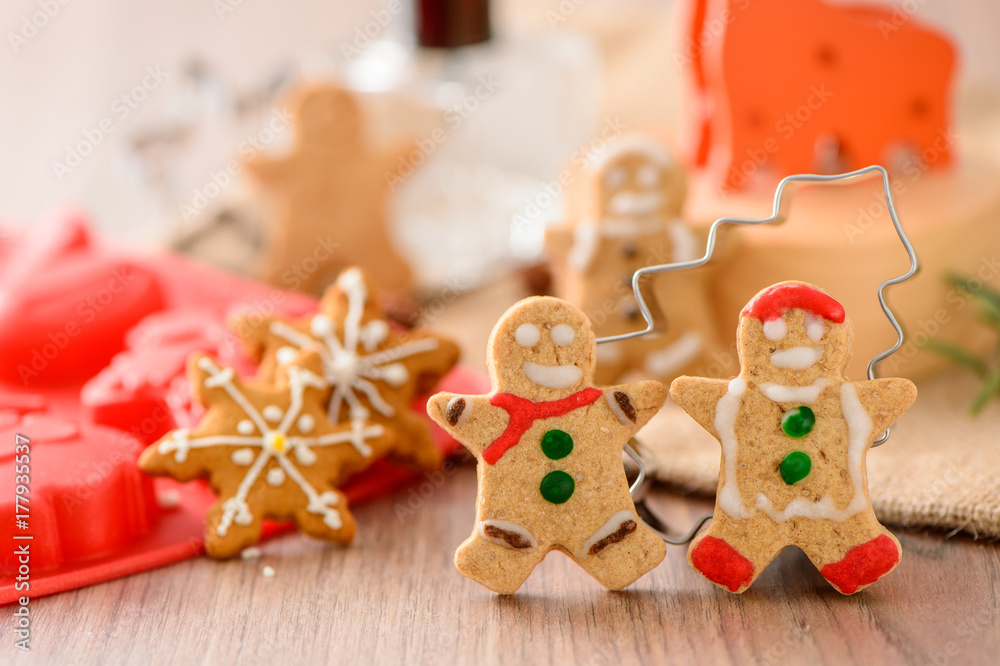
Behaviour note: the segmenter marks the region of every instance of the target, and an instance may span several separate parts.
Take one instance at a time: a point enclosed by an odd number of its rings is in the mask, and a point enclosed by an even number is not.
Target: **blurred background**
[[[244,174],[215,178],[230,160],[246,155],[248,143],[268,153],[286,152],[293,138],[277,110],[294,81],[336,79],[362,94],[372,135],[383,145],[416,140],[433,122],[413,107],[413,82],[426,75],[413,50],[413,15],[410,0],[300,0],[284,3],[255,0],[91,0],[8,0],[0,11],[5,43],[0,58],[3,99],[0,110],[0,217],[5,227],[30,223],[59,205],[70,204],[88,211],[97,227],[125,242],[150,246],[176,241],[203,223],[201,213],[245,206],[247,195]],[[476,136],[441,147],[438,160],[492,166],[486,173],[464,170],[465,183],[449,175],[451,194],[467,200],[450,205],[450,227],[477,224],[483,253],[465,271],[473,282],[484,280],[509,258],[531,261],[541,250],[540,223],[559,218],[562,205],[543,196],[538,214],[531,207],[543,181],[551,178],[611,122],[669,137],[677,128],[680,70],[673,2],[666,0],[495,0],[492,4],[493,40],[456,75],[472,77],[478,71],[500,72],[503,102],[463,120],[450,137]],[[986,0],[912,0],[895,3],[955,37],[961,53],[957,111],[960,123],[992,127],[992,132],[977,131],[987,148],[1000,154],[1000,126],[995,109],[1000,85],[1000,4]],[[439,250],[422,231],[435,211],[423,181],[408,178],[394,198],[393,224],[422,280],[433,283],[447,280],[436,266]],[[417,107],[446,108],[462,101],[460,88],[453,100],[441,89],[416,101]],[[517,238],[509,239],[510,216],[528,208],[532,218]],[[239,248],[232,246],[234,268],[240,269]]]

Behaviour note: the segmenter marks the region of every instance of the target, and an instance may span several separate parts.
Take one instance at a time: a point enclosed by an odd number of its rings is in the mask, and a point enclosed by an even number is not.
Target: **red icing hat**
[[[742,312],[740,316],[752,316],[764,322],[780,318],[787,309],[803,309],[834,323],[843,323],[845,319],[845,310],[839,302],[816,288],[802,283],[781,283],[764,290],[754,298]]]

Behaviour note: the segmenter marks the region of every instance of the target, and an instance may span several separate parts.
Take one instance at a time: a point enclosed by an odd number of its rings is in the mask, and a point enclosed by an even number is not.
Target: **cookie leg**
[[[545,556],[547,549],[541,547],[526,529],[508,521],[494,520],[479,521],[473,535],[460,545],[455,555],[455,565],[463,575],[500,594],[513,594],[529,576],[535,567]]]
[[[853,594],[875,582],[895,568],[901,560],[901,547],[898,541],[889,531],[882,527],[878,535],[849,548],[841,559],[819,567],[821,574],[839,591],[844,594]]]
[[[710,527],[701,533],[693,540],[688,552],[688,561],[692,567],[710,581],[737,594],[745,591],[760,574],[784,545],[772,537],[761,521],[755,521],[754,529],[723,514],[711,521]]]
[[[657,566],[663,560],[666,551],[665,542],[643,525],[634,511],[624,510],[611,516],[601,528],[575,553],[574,558],[587,572],[608,589],[621,590]]]

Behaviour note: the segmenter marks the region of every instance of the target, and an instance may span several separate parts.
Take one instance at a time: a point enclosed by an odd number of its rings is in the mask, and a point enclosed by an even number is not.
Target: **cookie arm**
[[[716,410],[719,400],[727,393],[730,381],[725,380],[711,379],[695,377],[683,376],[673,380],[670,389],[670,397],[701,426],[710,433],[716,435],[715,426]]]
[[[873,433],[880,433],[901,417],[917,398],[917,389],[911,381],[901,378],[887,378],[882,379],[854,382],[859,400],[873,421]]]
[[[484,449],[502,433],[509,419],[507,412],[490,404],[489,396],[465,396],[448,393],[437,393],[429,399],[427,405],[427,414],[449,434],[465,446],[470,452],[479,457]]]
[[[615,386],[605,389],[604,400],[619,422],[629,430],[630,434],[635,434],[655,415],[667,399],[667,387],[658,381],[647,380],[635,382],[625,385]]]

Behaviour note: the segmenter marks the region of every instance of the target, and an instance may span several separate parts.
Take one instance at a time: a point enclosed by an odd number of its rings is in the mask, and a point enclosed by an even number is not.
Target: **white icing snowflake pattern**
[[[380,351],[375,351],[386,339],[390,331],[389,324],[382,320],[372,320],[362,326],[361,322],[368,297],[368,292],[360,271],[356,268],[347,270],[338,277],[337,285],[348,297],[348,310],[341,333],[336,330],[336,323],[328,316],[322,313],[315,314],[310,323],[310,336],[283,322],[277,321],[271,323],[269,331],[288,342],[276,351],[278,363],[287,363],[300,349],[316,348],[322,358],[325,378],[334,388],[327,413],[332,422],[338,422],[341,407],[346,401],[351,419],[369,419],[370,412],[360,399],[363,395],[375,410],[386,417],[393,417],[395,410],[381,395],[376,382],[382,381],[393,387],[401,386],[409,380],[409,371],[399,360],[434,350],[439,346],[437,340],[429,338],[408,342]]]
[[[173,452],[176,463],[184,463],[191,449],[225,446],[237,447],[230,456],[233,464],[249,467],[234,496],[223,503],[223,514],[217,529],[218,535],[224,537],[232,524],[249,525],[255,520],[245,499],[271,459],[278,463],[263,476],[270,486],[279,487],[289,479],[303,491],[308,500],[307,511],[322,516],[324,522],[332,531],[343,527],[340,515],[334,508],[340,499],[334,492],[318,493],[300,471],[299,466],[309,467],[318,459],[312,448],[351,443],[362,456],[369,457],[373,452],[366,440],[383,436],[384,428],[377,424],[366,425],[360,420],[352,420],[350,431],[310,437],[288,434],[293,425],[302,433],[310,433],[316,424],[309,414],[300,414],[303,404],[303,395],[307,387],[322,388],[327,386],[322,378],[311,372],[293,365],[286,368],[289,380],[290,404],[287,412],[275,405],[267,405],[259,412],[233,383],[234,371],[230,368],[220,369],[210,358],[199,359],[198,366],[210,375],[204,380],[205,387],[221,387],[241,409],[246,417],[237,424],[238,435],[189,437],[190,429],[179,429],[158,445],[158,452],[165,455]]]

